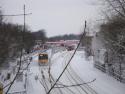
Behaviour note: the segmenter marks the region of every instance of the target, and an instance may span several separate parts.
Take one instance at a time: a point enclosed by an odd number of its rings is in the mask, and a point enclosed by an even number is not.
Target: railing
[[[114,78],[121,82],[125,83],[125,75],[120,75],[120,73],[113,71],[108,71],[109,75],[113,76]],[[105,66],[102,65],[97,62],[95,62],[94,64],[94,68],[95,67],[103,72],[106,72],[106,70]]]
[[[26,94],[26,91],[20,91],[22,92],[18,92],[8,93],[9,94]]]
[[[111,77],[112,76],[119,81],[125,83],[125,76],[123,75],[118,74],[120,73],[114,72],[110,72]]]
[[[95,67],[103,72],[107,72],[106,71],[105,67],[100,64],[96,62],[95,64],[94,62],[94,67]]]

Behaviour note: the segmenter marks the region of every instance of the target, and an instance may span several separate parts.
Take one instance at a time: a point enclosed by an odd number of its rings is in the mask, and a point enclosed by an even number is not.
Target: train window
[[[46,63],[47,65],[48,61],[48,54],[43,53],[39,54],[38,60],[39,58],[39,64],[45,64]]]
[[[39,59],[48,59],[48,55],[46,54],[40,54],[39,57]]]

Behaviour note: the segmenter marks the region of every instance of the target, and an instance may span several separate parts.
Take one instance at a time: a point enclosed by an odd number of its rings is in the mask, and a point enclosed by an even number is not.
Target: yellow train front
[[[39,65],[43,65],[43,66],[48,64],[48,60],[49,62],[48,58],[48,54],[46,53],[40,53],[38,56],[38,61]]]

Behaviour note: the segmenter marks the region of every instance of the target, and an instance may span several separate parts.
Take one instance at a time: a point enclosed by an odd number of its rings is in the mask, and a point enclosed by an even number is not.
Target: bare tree
[[[112,66],[119,65],[119,70],[114,70],[119,72],[118,73],[121,80],[122,71],[121,68],[122,68],[122,64],[124,64],[125,60],[123,59],[125,56],[125,0],[104,0],[106,3],[108,7],[106,8],[110,10],[111,11],[105,11],[110,14],[110,19],[107,19],[107,21],[105,23],[101,24],[100,29],[100,34],[104,35],[103,36],[104,41],[105,39],[105,46],[108,51],[108,58],[110,63],[112,63]]]
[[[125,19],[125,0],[104,0],[106,3],[108,11],[113,15],[121,17],[123,19]]]

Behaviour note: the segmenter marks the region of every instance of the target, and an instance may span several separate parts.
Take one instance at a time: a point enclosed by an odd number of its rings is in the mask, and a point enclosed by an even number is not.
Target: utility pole
[[[27,13],[27,15],[25,12],[25,4],[23,8],[24,12],[23,14],[19,14],[9,15],[0,15],[1,17],[6,16],[24,16],[24,25],[22,33],[21,46],[21,47],[20,51],[21,49],[20,54],[19,67],[15,76],[13,80],[12,81],[11,83],[10,81],[10,85],[7,90],[5,94],[7,94],[11,88],[15,81],[20,71],[21,67],[22,59],[23,51],[24,43],[23,44],[24,40],[25,26],[25,16],[28,15],[32,14],[31,13]]]
[[[24,7],[24,26],[23,30],[24,28],[23,33],[23,40],[24,42],[24,38],[25,28],[25,15],[26,17],[25,10],[25,4]]]

